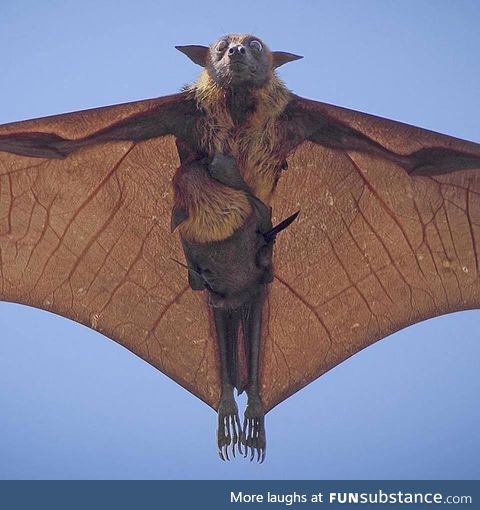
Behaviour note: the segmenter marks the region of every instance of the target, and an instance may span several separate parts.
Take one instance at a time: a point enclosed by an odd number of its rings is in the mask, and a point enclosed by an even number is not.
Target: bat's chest
[[[235,157],[238,169],[244,179],[257,197],[267,203],[270,201],[281,170],[282,159],[281,154],[281,145],[275,123],[267,121],[256,126],[249,125],[240,127],[229,124],[212,123],[205,125],[202,148],[211,156],[221,153],[231,155]]]

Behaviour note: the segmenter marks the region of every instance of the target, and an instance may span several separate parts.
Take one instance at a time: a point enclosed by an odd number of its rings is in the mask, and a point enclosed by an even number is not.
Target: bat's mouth
[[[234,70],[244,70],[242,69],[248,68],[248,64],[245,63],[240,61],[232,61],[229,65],[230,68]]]
[[[228,69],[232,78],[235,80],[248,81],[252,79],[255,73],[255,69],[252,69],[252,66],[247,63],[239,61],[234,61],[229,63]]]

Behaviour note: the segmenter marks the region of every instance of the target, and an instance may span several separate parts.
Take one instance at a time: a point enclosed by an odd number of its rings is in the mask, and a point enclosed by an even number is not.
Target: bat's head
[[[177,49],[185,54],[195,63],[205,68],[216,84],[224,88],[239,86],[262,87],[269,81],[274,69],[288,62],[303,58],[300,56],[285,52],[272,52],[259,38],[252,35],[229,34],[220,38],[209,47],[201,46],[176,46]]]

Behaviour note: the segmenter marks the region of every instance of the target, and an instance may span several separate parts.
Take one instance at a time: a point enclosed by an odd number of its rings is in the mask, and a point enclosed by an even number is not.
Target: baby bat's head
[[[200,46],[176,46],[176,48],[184,53],[195,63],[205,68],[212,79],[223,88],[243,86],[260,88],[267,83],[272,75],[274,69],[288,62],[302,58],[300,56],[284,52],[272,52],[259,38],[252,35],[238,34],[229,34],[214,42],[210,47]]]

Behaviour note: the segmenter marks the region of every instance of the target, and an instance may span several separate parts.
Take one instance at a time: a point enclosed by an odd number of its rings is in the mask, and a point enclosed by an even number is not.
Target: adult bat
[[[396,330],[429,317],[480,305],[479,269],[480,149],[478,145],[372,116],[301,98],[288,91],[275,74],[275,68],[300,57],[285,52],[270,52],[263,42],[249,35],[229,35],[210,46],[177,47],[205,69],[196,83],[182,92],[167,97],[6,125],[0,128],[0,297],[55,312],[94,328],[133,351],[219,411],[218,448],[223,459],[237,447],[263,461],[266,449],[264,415],[274,406],[351,355]],[[233,394],[234,388],[247,391],[248,403],[242,427]],[[276,236],[294,217],[296,210],[302,210],[297,222],[278,236],[273,267],[272,250]],[[170,232],[178,228],[181,244]]]

